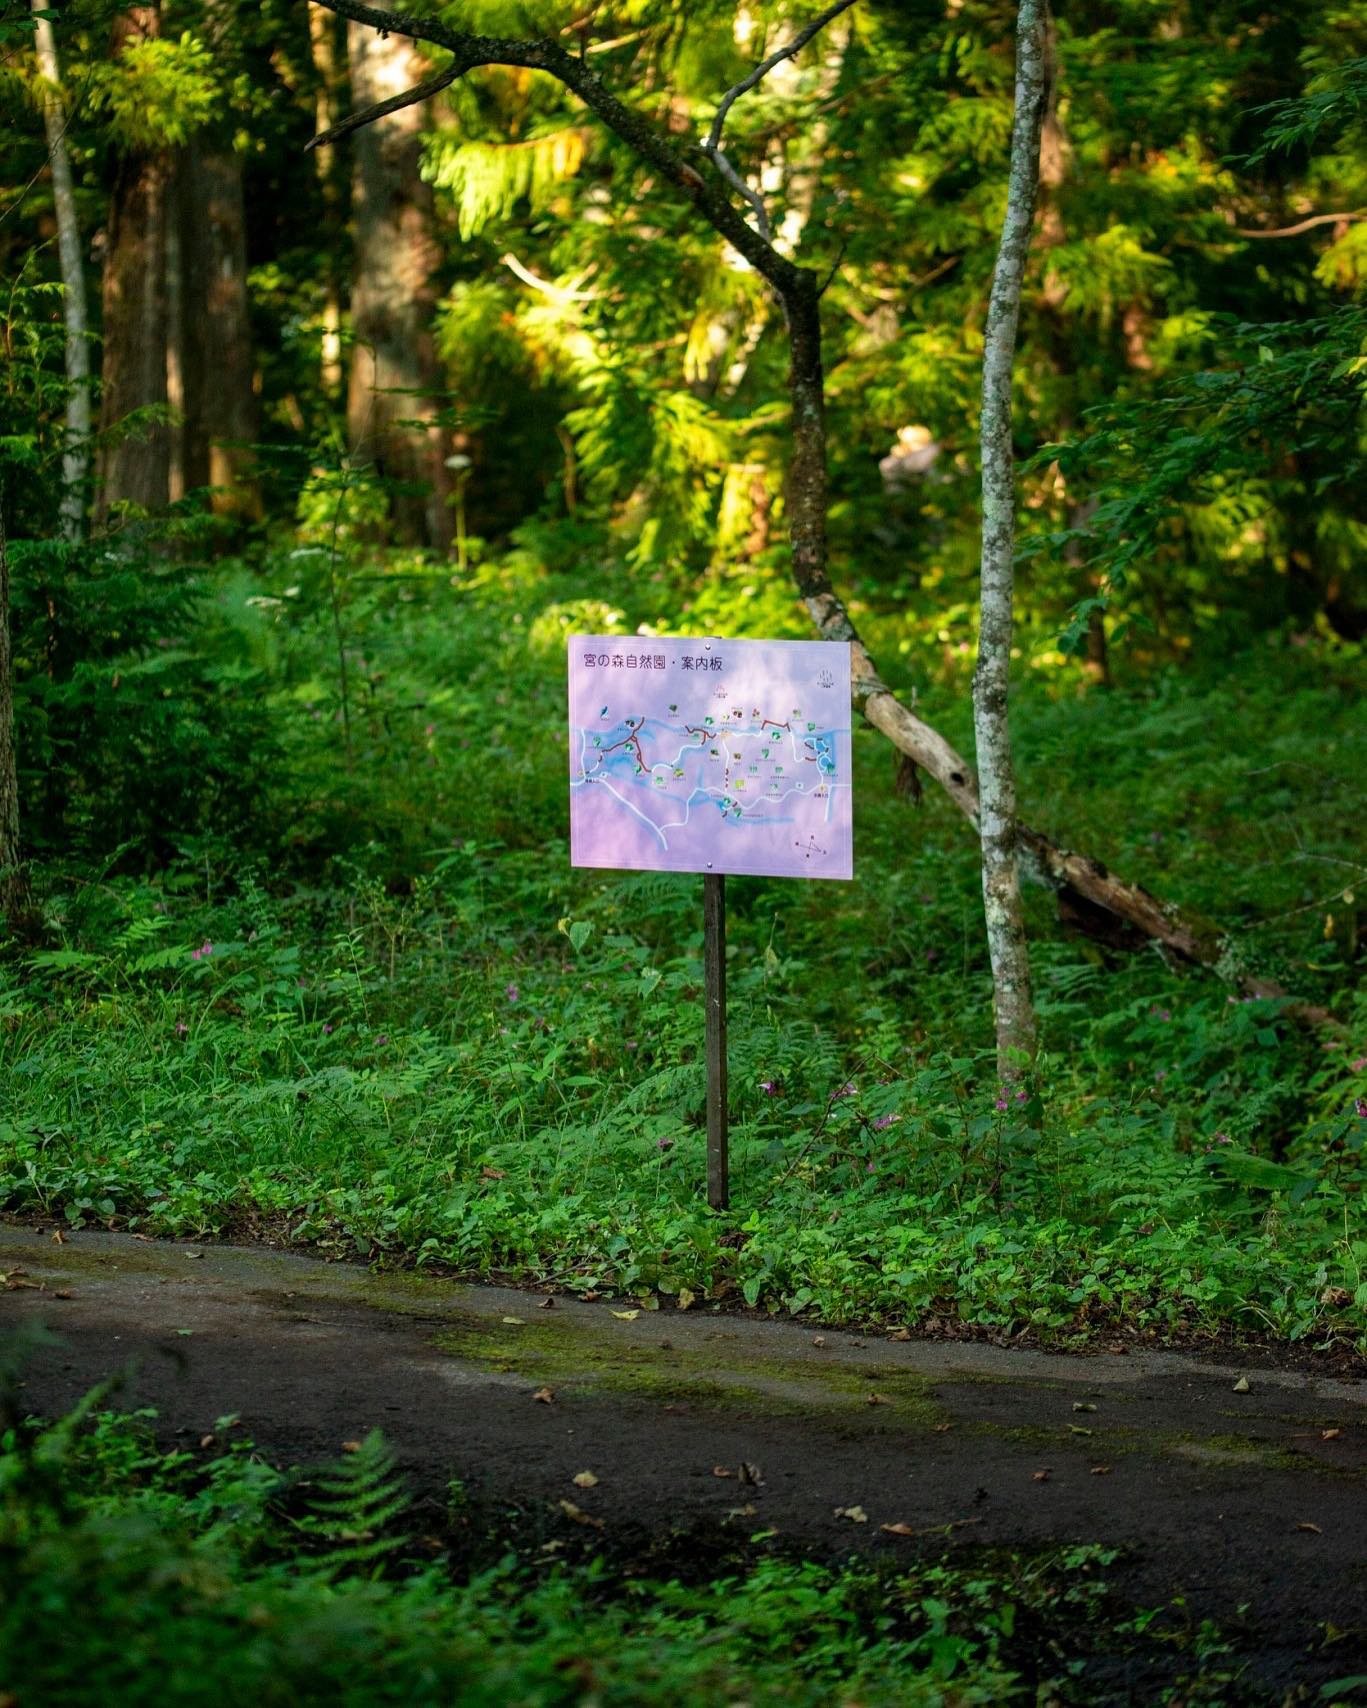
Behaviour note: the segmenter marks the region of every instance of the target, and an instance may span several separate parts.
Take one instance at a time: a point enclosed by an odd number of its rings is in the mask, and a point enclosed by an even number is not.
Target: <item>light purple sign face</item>
[[[852,878],[851,701],[849,647],[838,643],[575,635],[568,641],[571,864],[584,867],[837,879]]]

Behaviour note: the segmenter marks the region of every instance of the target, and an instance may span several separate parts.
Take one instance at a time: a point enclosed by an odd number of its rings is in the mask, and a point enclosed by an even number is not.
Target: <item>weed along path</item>
[[[1192,1619],[1234,1620],[1275,1673],[1337,1630],[1330,1677],[1360,1669],[1367,1650],[1367,1382],[1221,1364],[1177,1353],[1062,1355],[973,1344],[900,1341],[691,1309],[636,1310],[632,1301],[585,1301],[332,1264],[269,1250],[153,1242],[95,1231],[55,1238],[30,1226],[0,1225],[0,1313],[10,1322],[39,1319],[58,1336],[28,1352],[22,1398],[27,1410],[54,1416],[122,1365],[131,1370],[113,1405],[156,1407],[162,1432],[197,1439],[227,1413],[273,1458],[301,1463],[335,1456],[342,1444],[382,1427],[420,1488],[440,1489],[459,1476],[475,1498],[514,1507],[543,1532],[630,1551],[665,1536],[773,1533],[812,1554],[950,1552],[1088,1542],[1122,1550],[1108,1579],[1140,1608],[1185,1598]]]

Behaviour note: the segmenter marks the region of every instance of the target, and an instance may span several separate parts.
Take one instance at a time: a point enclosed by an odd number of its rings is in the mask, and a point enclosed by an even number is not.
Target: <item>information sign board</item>
[[[840,643],[579,635],[569,639],[569,743],[572,865],[586,867],[835,879],[852,878],[851,696],[849,647]]]

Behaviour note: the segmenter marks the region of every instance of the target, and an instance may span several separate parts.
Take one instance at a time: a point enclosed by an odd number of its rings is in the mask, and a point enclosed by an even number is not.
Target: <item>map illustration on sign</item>
[[[626,636],[572,636],[568,644],[571,864],[586,867],[836,879],[852,877],[851,696],[848,646],[822,641],[765,641]]]

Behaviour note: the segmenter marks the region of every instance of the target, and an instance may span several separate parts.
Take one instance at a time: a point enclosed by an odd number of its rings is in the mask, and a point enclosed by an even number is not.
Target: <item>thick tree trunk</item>
[[[67,541],[79,540],[83,531],[90,452],[91,404],[89,377],[88,316],[83,254],[69,156],[65,138],[67,119],[60,91],[60,70],[47,0],[33,0],[36,61],[44,83],[43,114],[51,174],[63,295],[67,394],[65,412],[66,438],[63,455],[63,487],[59,510],[62,535]]]
[[[324,390],[331,399],[340,396],[343,376],[341,355],[342,289],[341,256],[344,197],[340,155],[334,150],[318,150],[315,155],[322,199],[325,254],[323,325],[320,353],[320,378]],[[310,45],[316,81],[315,112],[318,133],[329,130],[336,121],[339,109],[338,93],[343,80],[337,42],[337,19],[319,7],[309,8]]]
[[[130,154],[120,162],[109,211],[103,274],[103,348],[100,428],[103,439],[97,482],[96,513],[101,520],[122,500],[150,509],[164,506],[169,497],[171,428],[158,423],[129,432],[115,430],[135,409],[167,405],[166,332],[166,231],[170,182],[167,159],[162,155]],[[115,19],[112,56],[117,57],[125,42],[159,35],[160,19],[157,5],[134,6]]]
[[[1003,1078],[1016,1073],[1035,1056],[1037,1034],[1018,863],[1016,786],[1009,726],[1009,681],[1013,628],[1015,508],[1012,386],[1022,284],[1031,235],[1038,182],[1040,136],[1045,94],[1042,0],[1021,0],[1018,15],[1016,87],[1006,213],[994,272],[985,326],[981,422],[982,528],[979,649],[973,688],[974,723],[980,788],[979,823],[986,930],[993,977],[998,1069]]]
[[[103,519],[119,501],[130,501],[151,510],[164,505],[169,497],[170,428],[154,424],[133,432],[115,431],[134,409],[167,404],[165,324],[165,242],[167,175],[164,159],[139,155],[123,161],[111,200],[103,278],[103,343],[100,433],[106,436],[101,452],[96,511]]]
[[[187,310],[183,345],[185,465],[189,486],[211,485],[216,513],[259,517],[260,495],[250,475],[257,420],[253,350],[247,297],[245,215],[241,158],[230,149],[193,142],[185,152],[182,175],[180,240]]]
[[[354,193],[355,265],[352,293],[353,350],[348,399],[348,430],[353,448],[373,462],[383,479],[397,484],[390,503],[399,537],[448,549],[453,536],[446,435],[436,424],[433,398],[439,382],[432,337],[437,252],[433,236],[431,191],[419,178],[421,108],[411,105],[364,128],[356,141]],[[353,24],[348,37],[354,99],[369,104],[382,101],[421,81],[428,70],[408,39]]]

